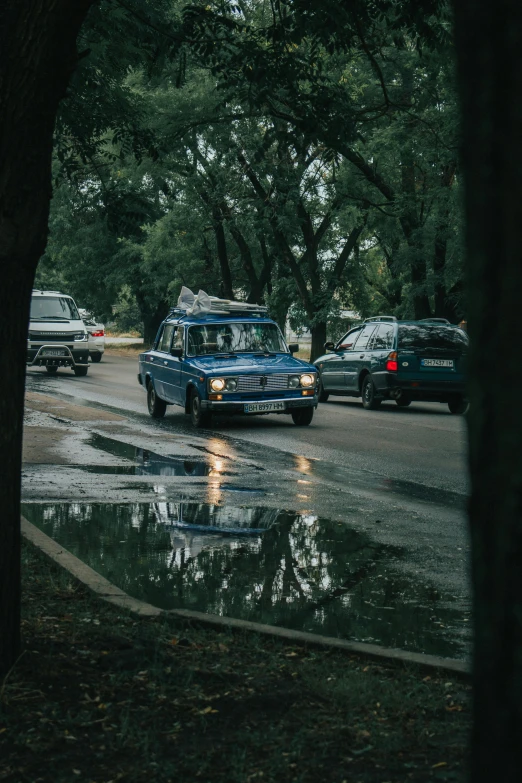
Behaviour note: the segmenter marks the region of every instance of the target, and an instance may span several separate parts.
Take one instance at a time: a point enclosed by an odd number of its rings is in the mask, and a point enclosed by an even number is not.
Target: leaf
[[[435,769],[447,766],[447,762],[443,761],[431,766],[433,770],[434,769]]]

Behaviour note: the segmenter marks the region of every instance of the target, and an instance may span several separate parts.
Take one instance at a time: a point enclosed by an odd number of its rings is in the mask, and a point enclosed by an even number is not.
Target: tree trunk
[[[522,367],[520,344],[520,300],[522,289],[522,201],[519,194],[522,175],[522,58],[519,51],[522,38],[522,4],[503,0],[463,0],[454,3],[463,130],[463,153],[467,230],[468,325],[471,341],[469,361],[469,461],[471,478],[470,519],[475,630],[473,661],[474,691],[471,780],[475,783],[519,783],[522,763],[522,406],[520,402]]]
[[[326,321],[322,321],[315,324],[311,327],[311,335],[312,339],[311,344],[311,350],[310,361],[314,361],[319,356],[324,353],[324,344],[326,341],[327,329],[327,325]]]
[[[0,134],[0,262],[2,273],[0,292],[0,311],[2,315],[2,349],[3,371],[0,376],[0,495],[2,499],[0,525],[0,674],[5,674],[16,661],[20,648],[20,487],[23,409],[27,331],[31,291],[37,263],[45,248],[51,189],[51,162],[53,129],[58,104],[64,93],[77,58],[75,43],[79,28],[93,0],[3,0],[0,34],[0,115],[2,119]]]
[[[146,347],[152,345],[155,339],[161,324],[167,315],[169,310],[169,306],[168,302],[161,300],[154,309],[152,309],[146,305],[140,306],[140,310],[143,322],[144,330],[144,344]],[[138,296],[137,298],[138,304],[140,304]]]

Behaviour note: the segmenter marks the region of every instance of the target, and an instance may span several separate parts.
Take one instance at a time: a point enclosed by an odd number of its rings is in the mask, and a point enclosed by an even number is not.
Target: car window
[[[39,296],[33,296],[31,300],[30,321],[45,320],[80,320],[80,316],[73,300],[68,297],[61,297],[55,296],[51,297]]]
[[[337,349],[351,350],[362,328],[358,328],[350,331],[339,341],[337,345]]]
[[[459,328],[437,324],[400,324],[398,342],[399,349],[408,350],[435,349],[440,351],[455,350],[462,352],[467,351],[468,341],[468,336],[464,331]]]
[[[175,331],[172,343],[172,348],[177,348],[184,349],[184,331],[183,327],[178,327]]]
[[[371,343],[368,347],[375,350],[390,350],[393,346],[393,339],[394,327],[388,324],[380,324],[377,329],[372,338]]]
[[[374,323],[364,326],[359,335],[354,345],[354,349],[359,350],[365,350],[371,337],[376,327]]]
[[[174,324],[165,324],[159,343],[157,351],[169,352],[173,333],[174,329]]]
[[[287,349],[278,326],[274,323],[248,323],[233,322],[235,323],[211,324],[192,326],[188,329],[188,355],[210,355],[216,353],[243,352],[259,352],[266,351],[288,353]]]

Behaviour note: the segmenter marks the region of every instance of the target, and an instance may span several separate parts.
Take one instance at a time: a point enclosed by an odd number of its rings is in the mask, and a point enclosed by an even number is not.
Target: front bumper
[[[317,407],[318,403],[318,395],[308,397],[282,398],[271,398],[264,400],[243,400],[239,401],[231,400],[222,401],[202,400],[201,404],[202,410],[210,412],[229,414],[262,415],[267,414],[289,414],[298,409],[308,407]],[[286,406],[281,410],[253,412],[245,413],[245,406],[249,404],[267,403],[282,403]]]
[[[56,344],[46,344],[33,347],[27,349],[27,358],[26,363],[30,366],[40,366],[73,367],[77,365],[84,365],[88,363],[89,355],[88,346],[86,342],[82,342],[81,347]]]

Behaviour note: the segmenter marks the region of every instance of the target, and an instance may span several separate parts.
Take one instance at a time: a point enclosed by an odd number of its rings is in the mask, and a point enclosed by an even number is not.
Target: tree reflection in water
[[[450,656],[460,656],[466,641],[462,613],[429,586],[414,581],[399,568],[402,551],[376,542],[345,524],[310,515],[258,507],[247,508],[206,504],[160,502],[129,504],[25,504],[23,513],[29,520],[129,594],[163,608],[187,608],[321,633]]]

